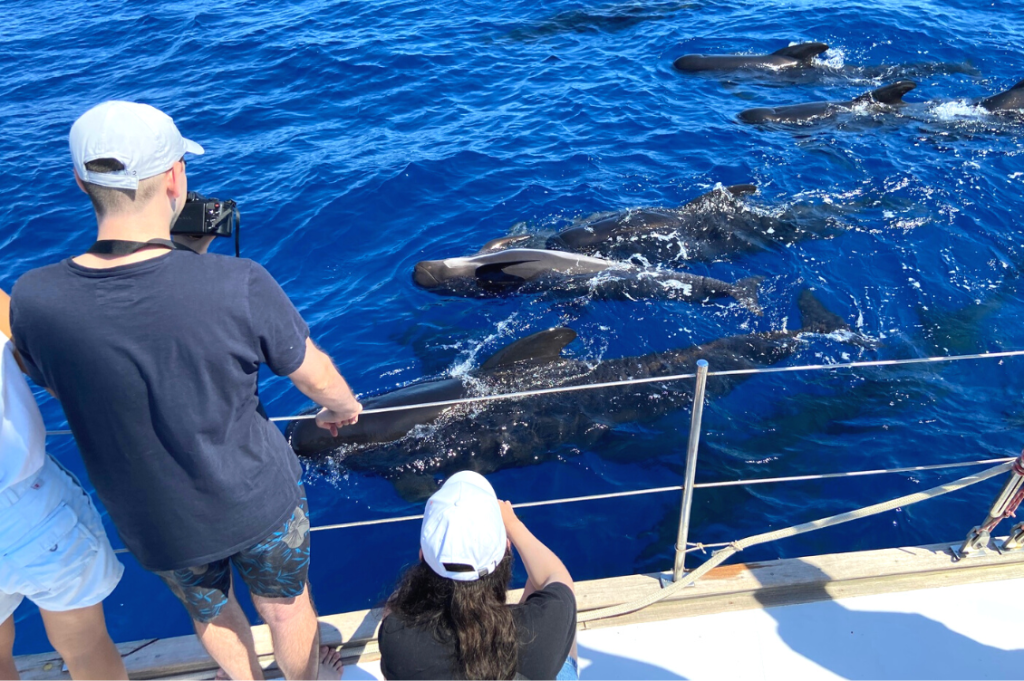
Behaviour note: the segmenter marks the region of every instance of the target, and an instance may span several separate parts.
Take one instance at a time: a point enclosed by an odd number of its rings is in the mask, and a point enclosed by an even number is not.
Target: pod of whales
[[[756,293],[762,277],[752,277],[732,284],[708,277],[685,273],[638,267],[632,264],[558,251],[518,248],[486,251],[472,256],[419,262],[415,265],[413,277],[416,284],[433,292],[469,297],[481,297],[545,291],[577,296],[587,294],[608,299],[628,299],[653,298],[691,302],[702,302],[713,298],[732,297],[756,315],[762,314]]]
[[[753,108],[742,111],[738,116],[739,120],[748,123],[794,123],[833,116],[841,112],[864,106],[877,110],[884,110],[904,105],[902,98],[905,94],[915,88],[916,84],[911,81],[900,81],[863,94],[849,101],[815,102],[771,108]]]
[[[608,389],[578,391],[463,406],[430,407],[362,416],[357,424],[340,429],[336,438],[310,420],[294,421],[287,430],[288,441],[300,457],[336,461],[349,470],[371,473],[392,480],[400,494],[409,499],[423,498],[437,488],[433,477],[469,468],[485,474],[504,468],[536,464],[557,457],[568,444],[587,446],[595,444],[618,423],[650,422],[692,403],[692,382],[684,381],[665,384],[631,384]],[[556,328],[528,336],[498,351],[469,375],[438,377],[363,399],[365,409],[453,400],[480,395],[662,376],[692,372],[698,359],[708,359],[713,370],[746,369],[780,364],[800,350],[802,334],[826,334],[847,329],[847,324],[805,289],[798,300],[803,323],[801,329],[762,332],[724,338],[697,345],[636,356],[605,359],[595,364],[564,357],[561,350],[577,336],[570,328]],[[711,397],[725,395],[748,376],[709,377],[706,393]]]
[[[816,42],[809,42],[785,47],[767,55],[699,55],[693,54],[680,57],[673,62],[673,67],[682,72],[727,71],[740,69],[763,68],[779,69],[810,66],[813,58],[829,49],[827,44]]]

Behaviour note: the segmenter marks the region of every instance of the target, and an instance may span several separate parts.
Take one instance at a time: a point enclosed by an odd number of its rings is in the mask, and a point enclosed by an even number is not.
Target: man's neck
[[[97,240],[115,240],[145,242],[155,239],[170,240],[170,220],[167,216],[143,212],[135,215],[118,215],[98,218]],[[126,255],[91,254],[87,252],[72,259],[75,263],[87,268],[104,269],[139,262],[166,255],[169,250],[161,248],[150,248]]]

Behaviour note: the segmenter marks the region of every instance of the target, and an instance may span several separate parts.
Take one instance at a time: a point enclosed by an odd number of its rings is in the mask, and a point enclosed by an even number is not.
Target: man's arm
[[[328,355],[315,346],[312,340],[307,338],[305,357],[299,368],[289,375],[295,386],[308,397],[324,408],[316,417],[317,425],[330,431],[333,436],[337,436],[339,427],[356,423],[362,407]]]

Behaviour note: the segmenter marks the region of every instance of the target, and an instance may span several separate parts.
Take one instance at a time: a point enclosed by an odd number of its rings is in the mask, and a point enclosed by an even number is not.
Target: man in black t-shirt
[[[300,390],[323,407],[316,422],[330,431],[355,422],[362,408],[329,358],[311,342],[306,324],[267,270],[249,260],[172,249],[169,230],[184,205],[187,189],[184,154],[203,154],[202,147],[182,137],[170,117],[147,105],[108,101],[84,113],[71,129],[70,142],[77,183],[91,198],[98,222],[98,244],[85,254],[25,273],[13,288],[11,323],[27,373],[60,400],[91,479],[125,544],[144,568],[158,574],[185,605],[208,652],[232,679],[263,678],[249,625],[232,592],[232,565],[239,571],[272,634],[276,661],[288,678],[338,677],[340,658],[319,645],[318,627],[308,589],[309,523],[300,465],[278,428],[267,419],[257,394],[260,365],[291,379]]]
[[[396,592],[389,598],[379,634],[382,674],[388,679],[498,678],[578,679],[575,639],[577,609],[571,576],[561,561],[524,526],[507,501],[499,501],[484,476],[465,470],[452,476],[427,502],[421,530],[421,561],[406,572]],[[511,577],[513,545],[520,554],[529,577],[519,605],[506,606],[506,590]]]

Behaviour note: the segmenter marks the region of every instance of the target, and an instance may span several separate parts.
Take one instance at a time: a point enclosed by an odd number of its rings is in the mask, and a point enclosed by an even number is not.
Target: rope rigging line
[[[694,488],[711,488],[826,479],[948,469],[1009,462],[1014,461],[1014,457],[898,468],[783,477],[727,481],[695,484]],[[546,500],[513,504],[513,508],[519,509],[589,501],[629,497],[682,491],[683,486],[673,486]],[[310,532],[371,526],[421,520],[423,514],[348,522],[312,527]],[[728,544],[711,544],[698,542],[691,545],[687,552]],[[114,551],[118,554],[129,553],[127,548],[119,548]]]
[[[678,581],[645,597],[623,604],[580,613],[577,622],[584,622],[614,617],[634,612],[660,601],[695,583],[700,578],[735,554],[749,547],[786,538],[868,517],[956,491],[992,478],[1009,470],[1013,464],[1012,460],[973,475],[969,476],[930,489],[852,511],[782,529],[756,535],[730,543],[727,547],[715,552],[710,559]]]
[[[359,416],[423,408],[441,407],[545,395],[615,387],[638,384],[669,382],[696,378],[696,372],[659,377],[648,377],[606,382],[479,396],[409,405],[401,405],[364,410]],[[745,375],[873,367],[892,366],[925,363],[934,363],[1019,356],[1024,355],[1024,350],[1002,352],[896,360],[879,360],[844,363],[807,365],[719,371],[708,372],[707,377]],[[271,422],[281,422],[314,419],[316,414],[270,418]]]
[[[443,407],[554,394],[650,383],[664,383],[695,378],[695,372],[659,377],[648,377],[606,382],[487,395],[408,405],[401,405],[364,410],[360,416],[425,408]],[[1024,350],[896,360],[881,360],[828,364],[803,365],[786,367],[775,367],[709,372],[707,377],[779,373],[820,370],[829,370],[947,362],[1024,356]],[[299,415],[269,418],[270,422],[284,422],[314,419],[316,414]],[[46,431],[48,436],[71,435],[71,430]]]

